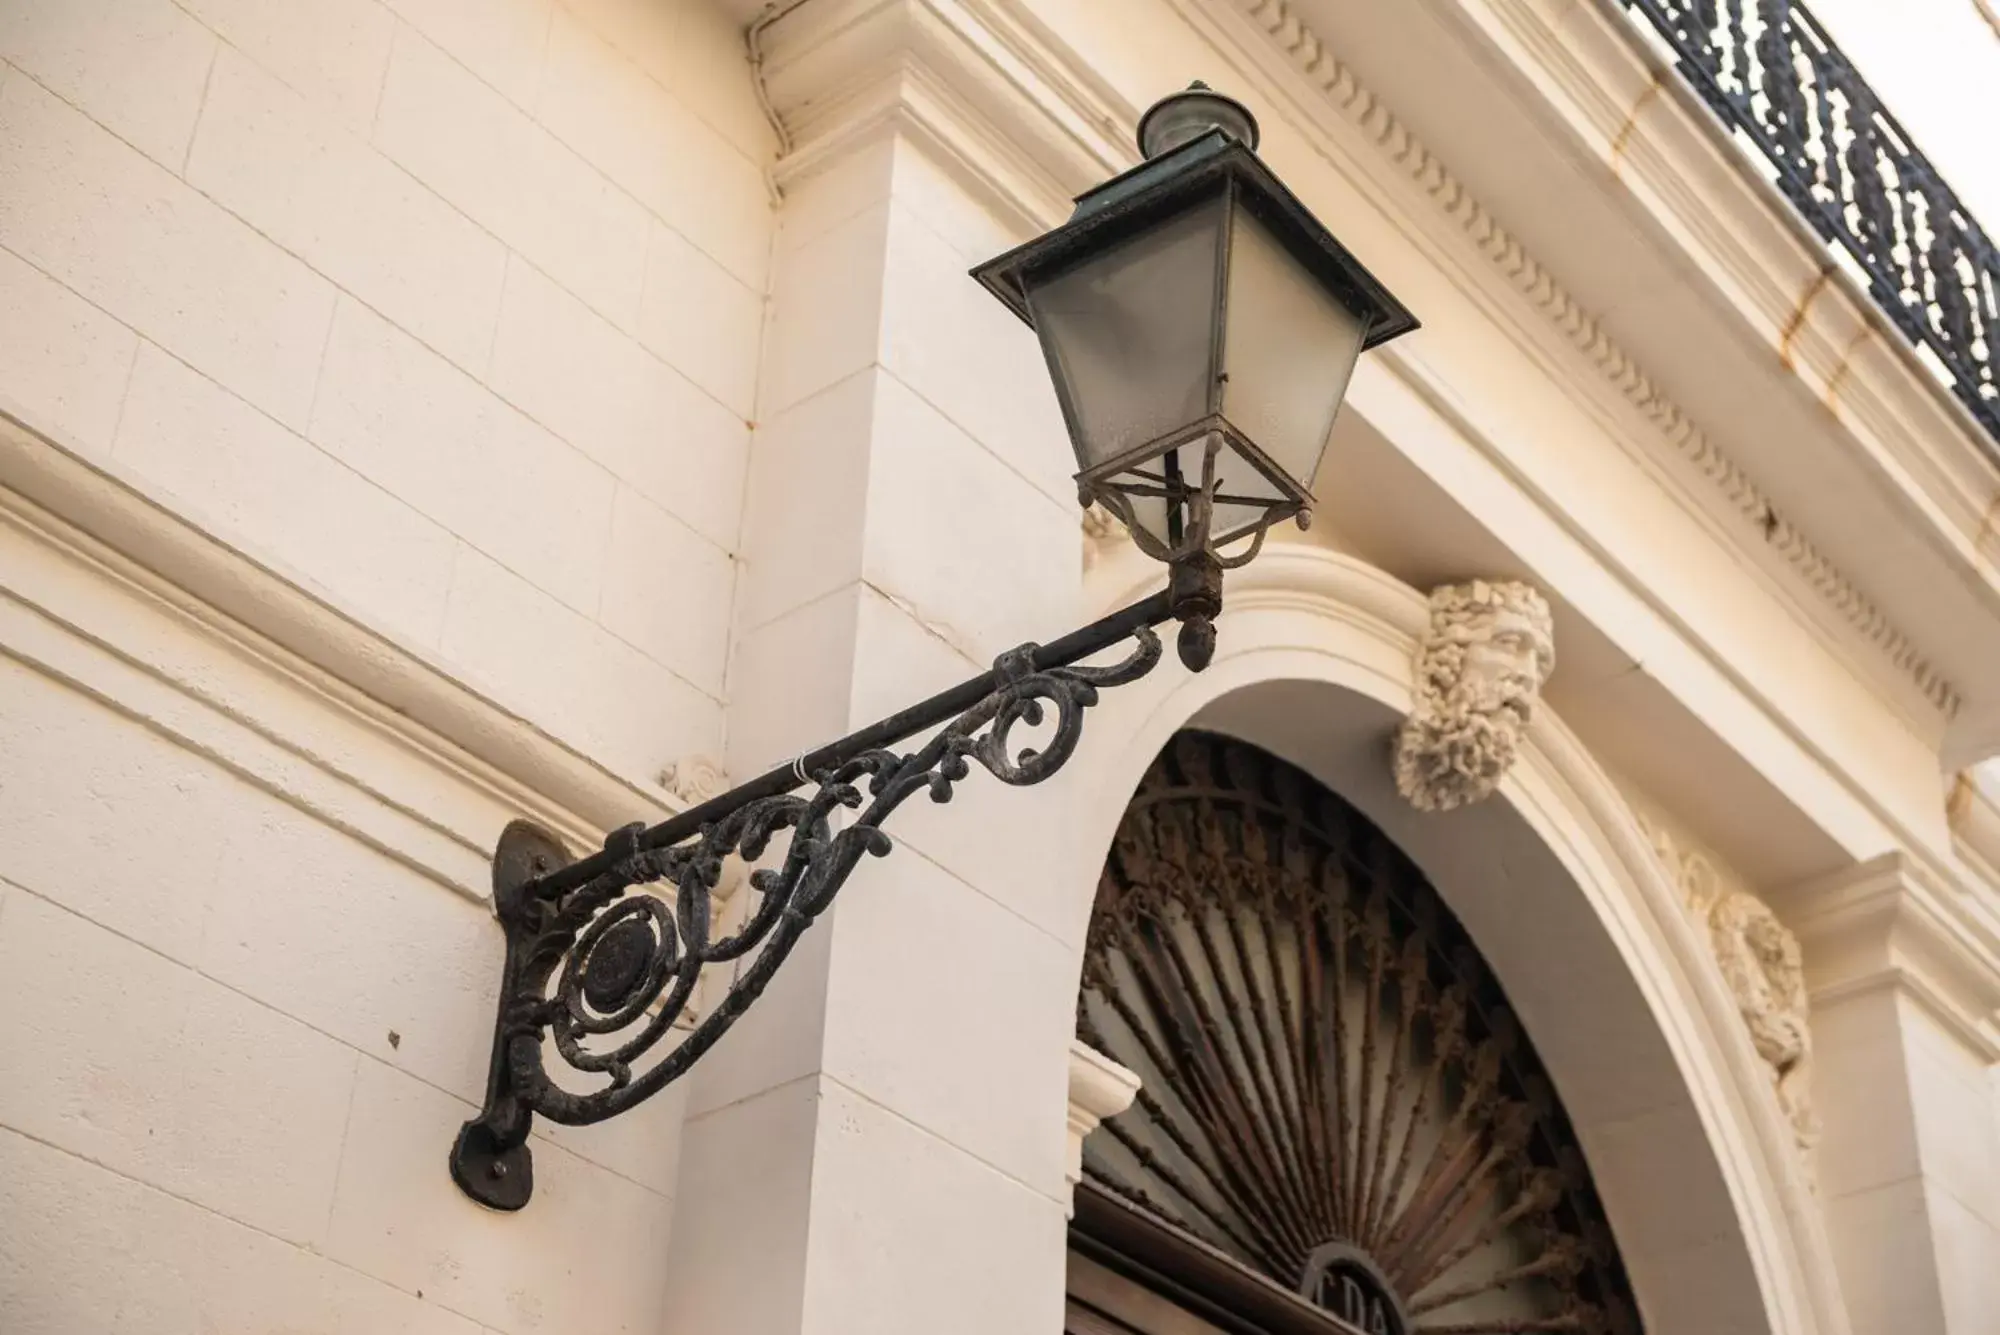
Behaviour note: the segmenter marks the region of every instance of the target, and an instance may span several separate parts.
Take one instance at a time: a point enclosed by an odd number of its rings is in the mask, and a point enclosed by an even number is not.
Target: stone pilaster
[[[783,195],[751,465],[729,693],[727,771],[751,775],[974,674],[1006,648],[1066,633],[1080,616],[1080,536],[1067,441],[1034,337],[965,275],[972,265],[1065,216],[1068,195],[1121,167],[1123,146],[1106,127],[1132,120],[1009,0],[813,0],[756,33],[764,88],[787,142],[773,177]],[[930,1332],[940,1320],[966,1335],[1059,1328],[1067,1200],[1064,1129],[1077,958],[1070,896],[1091,893],[1056,876],[1055,791],[1006,789],[976,769],[948,808],[914,800],[890,823],[896,851],[862,866],[755,1007],[693,1074],[668,1280],[671,1329],[751,1335]]]

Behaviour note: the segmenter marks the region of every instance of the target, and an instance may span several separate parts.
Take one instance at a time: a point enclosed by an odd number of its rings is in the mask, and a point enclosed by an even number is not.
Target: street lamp
[[[1161,660],[1156,624],[1180,621],[1179,657],[1197,672],[1212,658],[1223,571],[1251,559],[1273,522],[1308,519],[1313,482],[1359,352],[1415,328],[1417,322],[1256,158],[1257,125],[1246,108],[1197,84],[1149,109],[1138,127],[1144,163],[1082,196],[1064,225],[979,267],[973,275],[1038,332],[1076,454],[1080,502],[1101,503],[1127,525],[1139,549],[1169,565],[1169,588],[1051,643],[1004,652],[991,670],[654,826],[613,831],[600,851],[575,861],[551,834],[520,820],[503,831],[494,860],[494,905],[507,940],[484,1109],[461,1129],[449,1158],[453,1178],[470,1197],[495,1209],[521,1209],[533,1191],[528,1135],[535,1114],[566,1124],[592,1124],[628,1110],[686,1072],[747,1009],[862,857],[891,850],[881,824],[917,792],[943,803],[974,761],[1005,784],[1035,785],[1068,761],[1099,690],[1140,679]],[[756,898],[740,926],[717,936],[709,900],[730,857],[757,863],[786,831],[790,845],[748,881]],[[705,967],[735,964],[729,989],[677,1044],[663,1045],[687,1010]],[[597,1081],[588,1093],[562,1088],[547,1073],[551,1047],[564,1065]],[[1112,666],[1079,665],[1104,649],[1130,642],[1130,654]],[[1014,727],[1051,727],[1033,748],[1009,743]],[[893,747],[926,732],[929,738],[908,753]]]
[[[1251,560],[1270,525],[1289,516],[1308,522],[1311,490],[1352,370],[1362,350],[1413,329],[1417,322],[1330,234],[1255,155],[1258,129],[1247,108],[1198,85],[1151,108],[1139,125],[1144,164],[1083,195],[1070,222],[975,269],[974,276],[1038,332],[1077,457],[1080,501],[1101,503],[1123,522],[1142,551],[1171,565],[1182,660],[1198,672],[1212,655],[1221,570]],[[1241,540],[1242,550],[1225,558],[1220,549]]]

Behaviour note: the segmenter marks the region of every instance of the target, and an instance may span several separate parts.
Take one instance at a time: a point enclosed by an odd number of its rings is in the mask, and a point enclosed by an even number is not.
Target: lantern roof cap
[[[1071,218],[1056,228],[976,267],[971,275],[1032,328],[1026,296],[1027,281],[1059,272],[1211,197],[1229,194],[1270,230],[1299,262],[1367,322],[1364,348],[1371,348],[1419,327],[1419,322],[1266,166],[1249,145],[1218,124],[1078,196]]]

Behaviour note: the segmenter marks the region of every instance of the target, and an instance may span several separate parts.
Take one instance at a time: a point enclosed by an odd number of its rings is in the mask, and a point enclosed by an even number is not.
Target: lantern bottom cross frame
[[[945,803],[975,763],[1006,785],[1032,786],[1057,773],[1074,753],[1086,713],[1104,689],[1140,680],[1160,662],[1163,648],[1153,627],[1176,614],[1197,631],[1205,664],[1220,600],[1219,571],[1197,570],[1163,591],[1047,646],[1026,645],[1001,655],[990,671],[649,829],[632,825],[611,834],[598,854],[573,862],[557,838],[527,822],[513,822],[501,836],[494,861],[494,908],[507,940],[484,1108],[462,1127],[450,1154],[451,1177],[470,1198],[498,1210],[519,1210],[533,1194],[533,1167],[528,1138],[535,1115],[570,1126],[594,1123],[627,1111],[685,1073],[755,1001],[806,929],[826,909],[864,855],[885,856],[893,845],[881,827],[902,803],[920,794]],[[756,864],[786,834],[790,845],[748,879],[753,899],[741,923],[717,935],[710,898],[731,856]],[[685,1032],[679,1030],[706,969],[735,967],[727,992]],[[550,1077],[550,1049],[560,1064],[597,1087],[576,1093]],[[1127,656],[1108,666],[1081,666],[1082,660],[1124,642]],[[924,732],[929,737],[905,753],[894,745]]]

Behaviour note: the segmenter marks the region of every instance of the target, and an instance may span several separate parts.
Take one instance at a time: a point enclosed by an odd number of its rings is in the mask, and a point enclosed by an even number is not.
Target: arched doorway
[[[1302,771],[1243,741],[1191,731],[1177,735],[1152,766],[1127,809],[1104,867],[1088,934],[1078,1010],[1078,1037],[1141,1075],[1139,1102],[1088,1141],[1078,1205],[1070,1325],[1080,1335],[1335,1331],[1349,1326],[1373,1335],[1636,1332],[1639,1323],[1617,1247],[1559,1098],[1478,950],[1416,866],[1364,816]]]

